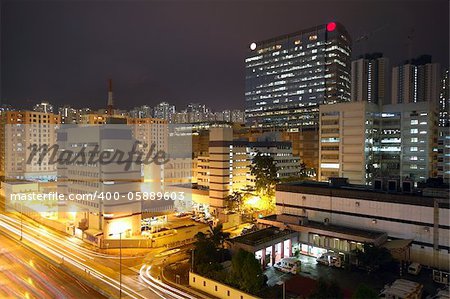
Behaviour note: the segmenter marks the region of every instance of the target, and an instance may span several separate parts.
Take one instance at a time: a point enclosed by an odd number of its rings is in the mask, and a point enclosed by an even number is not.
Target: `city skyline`
[[[0,0],[0,251],[0,298],[125,298],[204,299],[211,298],[270,299],[321,298],[351,299],[450,298],[450,191],[449,0],[381,1],[244,0],[238,1],[208,0],[173,1],[150,0]]]
[[[102,108],[106,100],[106,80],[113,78],[115,85],[116,105],[123,110],[142,105],[152,105],[164,101],[183,106],[190,102],[215,103],[215,109],[242,109],[244,105],[244,60],[250,43],[323,23],[337,20],[345,26],[353,40],[352,59],[369,52],[382,52],[390,61],[392,66],[401,64],[404,60],[424,54],[432,55],[432,61],[440,63],[445,69],[448,65],[448,45],[441,47],[439,36],[448,36],[447,15],[442,18],[436,17],[448,11],[448,3],[443,1],[415,2],[406,7],[399,2],[377,4],[366,18],[361,4],[342,2],[334,4],[321,1],[323,10],[309,2],[291,3],[276,8],[272,2],[263,3],[258,9],[254,9],[251,1],[224,6],[220,1],[215,7],[208,3],[187,3],[185,14],[170,13],[184,7],[182,3],[135,3],[127,7],[122,22],[108,22],[108,18],[116,17],[121,10],[123,3],[104,6],[100,3],[70,3],[3,1],[2,14],[2,38],[2,103],[25,107],[45,99],[59,106],[75,102],[82,106]],[[232,18],[232,23],[226,18],[235,12],[234,8],[239,8],[239,14],[248,14],[247,18]],[[296,20],[295,13],[305,7],[309,9],[305,19]],[[75,27],[62,20],[83,20]],[[184,32],[177,31],[179,22],[186,25]],[[201,30],[204,23],[213,24],[209,30]],[[150,26],[164,17],[169,17],[157,26]],[[100,21],[95,17],[101,12],[106,17]],[[276,14],[269,22],[265,21],[268,14]],[[52,25],[53,21],[63,25],[56,28]],[[415,21],[419,16],[422,21],[418,25]],[[153,39],[161,42],[152,44]]]

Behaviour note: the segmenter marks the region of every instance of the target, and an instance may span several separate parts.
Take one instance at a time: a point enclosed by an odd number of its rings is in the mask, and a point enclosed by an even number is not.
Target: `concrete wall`
[[[217,298],[226,299],[255,299],[260,298],[252,295],[251,295],[239,290],[233,288],[229,286],[205,277],[196,274],[189,271],[189,286],[209,294]]]
[[[165,246],[169,248],[174,247],[180,246],[185,244],[189,244],[195,242],[195,235],[199,232],[208,233],[210,229],[206,226],[202,227],[198,226],[188,226],[190,227],[185,227],[174,229],[169,230],[167,234],[151,239],[150,238],[134,239],[122,239],[122,248],[150,248],[163,247]],[[102,248],[119,248],[120,244],[120,239],[108,239],[102,241]]]
[[[450,223],[450,210],[445,208],[438,208],[439,225],[444,226],[434,232],[434,208],[422,206],[347,198],[277,191],[276,196],[278,204],[283,203],[285,207],[278,206],[278,213],[282,213],[301,216],[307,216],[310,220],[322,222],[326,217],[333,224],[375,231],[386,232],[388,236],[393,238],[412,239],[416,242],[411,249],[411,260],[430,266],[449,268],[449,250],[442,248],[436,251],[432,248],[435,233],[437,234],[439,245],[447,247],[450,245],[450,233],[448,227]]]

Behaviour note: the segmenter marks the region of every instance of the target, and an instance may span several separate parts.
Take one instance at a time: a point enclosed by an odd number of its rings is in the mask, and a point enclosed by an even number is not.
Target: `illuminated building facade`
[[[373,178],[373,173],[372,169],[374,161],[374,139],[375,135],[378,131],[376,127],[376,117],[378,114],[378,106],[369,102],[352,102],[330,105],[320,105],[320,136],[319,155],[320,159],[318,175],[320,181],[327,181],[331,177],[345,177],[349,179],[350,183],[359,184],[370,184]]]
[[[304,30],[251,44],[249,52],[245,60],[245,70],[246,82],[245,87],[246,111],[246,124],[253,127],[296,129],[300,127],[317,127],[318,121],[318,110],[320,104],[329,104],[350,101],[350,69],[351,39],[343,25],[336,23],[328,23]]]
[[[75,163],[58,163],[58,192],[68,198],[72,196],[85,196],[85,200],[71,200],[67,205],[61,208],[61,212],[66,212],[73,222],[72,230],[67,230],[72,234],[98,245],[101,245],[101,240],[111,238],[118,238],[120,232],[124,233],[123,237],[127,237],[140,234],[141,208],[141,202],[128,200],[130,194],[140,191],[141,173],[141,165],[134,162],[135,155],[127,159],[131,162],[128,170],[126,164],[111,159],[108,163],[103,163],[98,160],[99,154],[119,152],[130,153],[136,140],[133,136],[131,128],[124,126],[97,125],[99,126],[68,127],[59,130],[57,139],[60,150],[72,151],[75,157],[82,152],[86,153],[86,159]],[[103,198],[101,194],[115,197],[109,199]]]
[[[418,58],[407,61],[403,65],[394,67],[392,70],[392,92],[391,96],[392,100],[392,104],[408,103],[415,102],[422,102],[427,101],[437,104],[439,99],[440,83],[441,76],[440,71],[440,65],[437,63],[431,63],[431,56],[427,55],[423,55]]]
[[[449,70],[446,70],[443,75],[441,82],[441,89],[439,101],[439,117],[438,140],[438,176],[444,179],[448,184],[450,181],[450,117],[449,113],[450,101],[449,91],[450,87],[449,82]]]
[[[398,179],[399,183],[404,180],[419,182],[437,176],[437,113],[432,103],[428,102],[409,103],[379,106],[373,103],[361,102],[352,102],[320,106],[320,150],[319,181],[327,181],[333,177],[347,177],[352,184],[372,184],[376,178],[393,178]]]
[[[52,146],[56,141],[56,130],[57,126],[60,122],[60,117],[52,113],[48,113],[32,111],[7,111],[1,115],[0,138],[0,162],[1,168],[7,178],[43,181],[50,181],[56,179],[56,165],[49,162],[48,156],[38,163],[39,156],[31,154],[33,150],[32,145],[39,147],[44,146]],[[28,162],[30,156],[34,158]]]
[[[386,92],[388,89],[387,85],[388,81],[387,79],[388,69],[388,59],[382,56],[382,53],[375,53],[371,54],[368,54],[359,59],[352,61],[351,70],[351,99],[353,102],[362,101],[378,104],[386,104],[387,98]]]
[[[438,119],[437,112],[433,103],[427,102],[421,102],[417,103],[413,103],[394,105],[385,105],[381,114],[380,123],[381,128],[379,136],[378,144],[375,150],[377,159],[375,166],[379,167],[375,170],[380,177],[392,176],[396,176],[402,179],[408,178],[416,182],[422,181],[437,176],[437,125]]]

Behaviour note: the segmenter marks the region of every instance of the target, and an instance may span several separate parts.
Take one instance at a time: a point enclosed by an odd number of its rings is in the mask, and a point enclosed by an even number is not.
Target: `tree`
[[[364,284],[360,284],[352,296],[352,299],[375,299],[379,298],[377,293],[376,292],[376,291]]]
[[[235,255],[234,253],[231,263],[231,269],[230,273],[229,282],[233,285],[246,292],[254,294],[258,293],[264,286],[266,281],[259,261],[255,258],[253,254],[244,250],[240,249]]]
[[[358,264],[368,270],[369,272],[375,270],[388,264],[392,261],[392,257],[390,252],[386,248],[374,246],[366,243],[363,246],[363,250],[358,249],[353,251],[353,252],[357,259]]]
[[[194,268],[194,272],[198,272],[200,275],[205,273],[200,273],[202,268],[205,268],[200,265],[215,263],[217,263],[217,252],[216,248],[214,244],[207,235],[202,232],[196,233],[196,241],[194,244],[194,262],[193,264]]]
[[[237,191],[236,191],[227,197],[227,206],[228,210],[233,211],[241,212],[242,208],[243,200],[244,197],[242,193]]]
[[[223,248],[224,241],[230,237],[230,233],[226,232],[223,232],[223,228],[222,224],[219,224],[214,227],[211,227],[211,237],[210,235],[211,240],[216,248]]]
[[[315,289],[309,298],[316,299],[327,299],[331,298],[338,299],[344,298],[343,293],[339,286],[335,281],[329,282],[328,282],[321,278],[322,279],[319,279],[318,283]]]
[[[204,275],[211,278],[216,278],[223,267],[220,263],[225,255],[223,247],[225,241],[231,234],[223,232],[221,223],[216,226],[211,228],[211,234],[207,234],[200,232],[196,234],[196,241],[194,244],[194,271],[200,275]]]
[[[264,155],[258,152],[252,161],[252,165],[250,167],[251,173],[255,178],[255,186],[257,191],[270,196],[274,195],[275,184],[279,181],[277,175],[277,168],[275,164],[274,158],[268,155]]]

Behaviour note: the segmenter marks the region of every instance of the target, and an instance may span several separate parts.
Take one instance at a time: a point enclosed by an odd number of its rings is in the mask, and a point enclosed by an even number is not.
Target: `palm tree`
[[[210,226],[211,230],[211,240],[217,249],[218,248],[223,248],[224,241],[230,237],[230,233],[226,232],[223,232],[223,228],[222,224],[219,224],[214,227]]]

